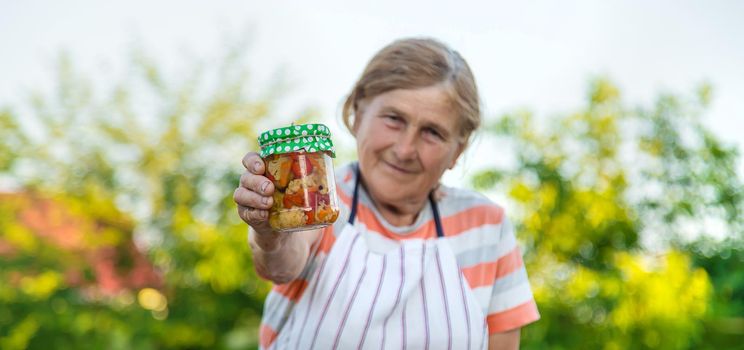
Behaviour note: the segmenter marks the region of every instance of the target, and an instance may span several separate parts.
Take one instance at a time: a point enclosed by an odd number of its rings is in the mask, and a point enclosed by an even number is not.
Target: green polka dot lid
[[[266,157],[275,154],[279,154],[302,151],[309,152],[327,151],[333,157],[335,157],[330,131],[327,126],[320,124],[303,124],[273,129],[262,133],[259,137],[260,153],[261,157]]]

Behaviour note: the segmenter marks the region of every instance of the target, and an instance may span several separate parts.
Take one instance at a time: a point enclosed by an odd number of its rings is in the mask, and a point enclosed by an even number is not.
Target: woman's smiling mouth
[[[405,169],[397,166],[389,162],[383,160],[382,162],[388,167],[399,173],[408,174],[415,174],[415,171]]]

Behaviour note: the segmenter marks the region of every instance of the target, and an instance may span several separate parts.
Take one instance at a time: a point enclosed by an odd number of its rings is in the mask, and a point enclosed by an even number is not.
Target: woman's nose
[[[399,138],[396,142],[394,150],[399,160],[406,160],[415,159],[417,152],[417,136],[413,133],[408,132],[406,133],[402,133]]]

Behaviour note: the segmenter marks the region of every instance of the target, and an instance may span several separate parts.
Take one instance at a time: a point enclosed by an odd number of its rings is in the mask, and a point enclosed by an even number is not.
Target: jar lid
[[[268,130],[259,136],[260,156],[265,157],[275,154],[280,154],[299,151],[312,152],[325,151],[329,152],[332,157],[335,157],[330,131],[324,124],[302,124]]]

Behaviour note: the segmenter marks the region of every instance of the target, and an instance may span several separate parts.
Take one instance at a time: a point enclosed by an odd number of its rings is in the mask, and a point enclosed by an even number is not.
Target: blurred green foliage
[[[225,54],[208,61],[192,60],[175,73],[137,49],[123,75],[95,85],[63,55],[59,59],[54,89],[33,94],[27,106],[0,111],[0,178],[14,190],[0,195],[0,349],[74,348],[79,349],[241,349],[255,347],[262,303],[270,285],[256,277],[246,241],[247,229],[235,213],[232,195],[242,169],[240,160],[271,117],[282,84],[258,88],[246,68],[246,46],[239,42],[226,44]],[[488,135],[510,142],[517,159],[512,168],[486,169],[472,177],[474,188],[507,192],[516,207],[518,234],[543,320],[523,330],[523,348],[637,349],[742,348],[739,339],[744,334],[743,201],[741,182],[735,171],[739,153],[707,130],[700,119],[711,99],[712,89],[705,84],[691,97],[661,95],[651,107],[631,108],[623,104],[618,87],[599,78],[591,83],[586,106],[577,112],[543,121],[524,111],[506,115],[487,127]]]
[[[247,226],[237,217],[232,195],[243,167],[240,161],[246,150],[254,149],[259,123],[269,118],[278,87],[267,86],[259,93],[251,90],[246,61],[247,46],[232,43],[223,55],[212,60],[189,62],[181,72],[167,72],[140,50],[135,50],[123,76],[112,82],[93,85],[65,54],[60,57],[54,91],[35,93],[23,112],[6,109],[0,115],[0,172],[16,186],[16,194],[7,194],[0,207],[0,349],[48,349],[249,348],[257,345],[257,332],[263,301],[270,285],[256,277],[246,241]],[[138,256],[125,248],[135,243],[146,255],[155,277],[145,278],[148,269],[132,263]],[[111,254],[113,272],[101,267],[110,262],[98,255]],[[60,237],[76,237],[71,245],[58,242]],[[38,209],[44,201],[50,210]]]
[[[508,142],[518,159],[512,168],[487,169],[474,176],[472,185],[483,190],[494,189],[508,193],[519,217],[518,237],[525,245],[525,260],[543,319],[524,330],[523,347],[529,349],[553,348],[638,349],[741,348],[744,325],[742,263],[744,259],[744,205],[741,181],[736,172],[738,154],[735,148],[725,145],[706,128],[700,118],[710,99],[711,88],[705,85],[691,97],[661,95],[652,107],[631,108],[622,103],[619,89],[605,79],[595,79],[590,86],[586,107],[576,112],[542,121],[526,111],[505,115],[488,127],[489,134]]]

